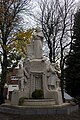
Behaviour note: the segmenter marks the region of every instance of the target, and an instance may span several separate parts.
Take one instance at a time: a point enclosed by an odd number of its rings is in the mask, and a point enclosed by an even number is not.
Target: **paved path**
[[[24,116],[16,115],[14,115],[4,114],[0,113],[0,120],[80,120],[80,109],[79,111],[71,113],[70,115],[36,115],[38,116],[34,115],[29,116],[31,115]]]

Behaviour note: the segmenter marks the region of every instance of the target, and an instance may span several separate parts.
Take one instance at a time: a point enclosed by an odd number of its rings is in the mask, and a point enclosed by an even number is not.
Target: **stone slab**
[[[29,108],[25,107],[14,106],[6,105],[2,105],[4,106],[0,106],[0,112],[2,113],[15,114],[13,115],[17,114],[20,115],[18,114],[23,115],[54,115],[58,114],[56,115],[60,114],[64,114],[68,115],[73,112],[78,110],[78,105],[73,105],[63,106],[59,106],[55,107],[57,106],[50,108],[31,108],[33,107]]]

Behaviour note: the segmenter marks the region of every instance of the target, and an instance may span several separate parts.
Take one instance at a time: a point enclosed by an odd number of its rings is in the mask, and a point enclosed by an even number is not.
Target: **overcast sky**
[[[74,1],[79,2],[80,0],[76,0]],[[0,73],[1,71],[1,70],[0,68]],[[34,1],[35,3],[35,0]],[[1,65],[0,67],[1,68]]]

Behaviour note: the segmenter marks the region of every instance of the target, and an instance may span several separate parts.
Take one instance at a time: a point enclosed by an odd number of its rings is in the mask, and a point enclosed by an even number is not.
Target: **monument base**
[[[64,103],[61,105],[45,106],[41,106],[43,107],[37,106],[38,107],[32,106],[21,106],[15,105],[15,106],[8,103],[6,103],[0,106],[0,112],[3,113],[13,114],[16,115],[14,114],[19,115],[57,115],[64,114],[69,115],[69,114],[78,110],[78,105],[74,104],[66,103]]]
[[[24,101],[22,105],[22,106],[33,107],[48,107],[56,105],[55,104],[55,100],[53,99],[24,99]]]

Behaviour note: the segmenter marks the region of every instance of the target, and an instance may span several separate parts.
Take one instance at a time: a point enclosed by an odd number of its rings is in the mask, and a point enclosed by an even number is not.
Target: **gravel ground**
[[[25,116],[15,115],[4,114],[0,113],[0,120],[80,120],[80,109],[79,111],[71,113],[70,115],[36,115],[38,116],[32,115],[31,116],[29,115]]]

